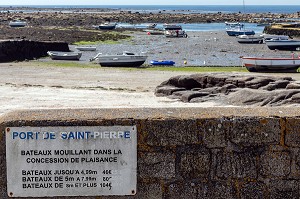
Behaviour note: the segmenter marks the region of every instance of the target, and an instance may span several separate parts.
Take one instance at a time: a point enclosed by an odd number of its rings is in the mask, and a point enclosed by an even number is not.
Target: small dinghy
[[[53,61],[54,60],[79,60],[82,54],[81,52],[70,52],[54,51],[48,51],[47,53]]]
[[[95,51],[96,50],[96,46],[78,46],[74,48],[78,49],[76,50],[85,51]]]
[[[170,65],[171,66],[175,64],[175,62],[171,60],[151,60],[150,63],[152,65]]]

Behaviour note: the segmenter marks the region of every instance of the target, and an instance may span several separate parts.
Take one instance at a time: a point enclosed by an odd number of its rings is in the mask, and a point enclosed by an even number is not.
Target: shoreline
[[[241,22],[258,23],[267,22],[271,23],[294,22],[298,21],[300,12],[292,13],[243,13],[239,12],[235,13],[224,13],[220,12],[214,13],[169,13],[163,11],[159,13],[144,13],[136,11],[136,12],[125,10],[99,9],[89,9],[85,8],[79,9],[66,9],[54,8],[50,10],[48,9],[34,9],[36,13],[20,11],[20,8],[0,7],[0,15],[2,19],[0,25],[6,25],[11,20],[25,20],[33,26],[63,26],[67,25],[72,26],[82,26],[84,27],[99,24],[108,21],[123,23],[130,23],[134,24],[141,23],[207,23],[218,22],[222,23],[226,21],[229,22]],[[29,10],[34,8],[27,7]],[[15,11],[10,11],[10,9],[14,9]]]

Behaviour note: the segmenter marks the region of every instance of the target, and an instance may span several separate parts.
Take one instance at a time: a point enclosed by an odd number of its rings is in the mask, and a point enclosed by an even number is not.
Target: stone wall
[[[69,51],[68,43],[64,42],[46,42],[48,41],[42,42],[37,41],[19,40],[3,40],[1,41],[0,42],[0,62],[21,61],[27,60],[31,60],[45,56],[47,56],[47,51],[65,51],[65,52]]]
[[[0,137],[0,148],[1,178],[0,185],[2,198],[7,198],[6,187],[5,134],[3,134],[5,127],[30,126],[103,126],[126,125],[136,125],[138,138],[137,187],[137,192],[136,196],[84,197],[88,198],[166,198],[225,198],[229,199],[242,198],[300,198],[300,108],[187,108],[165,109],[141,109],[96,109],[74,110],[42,110],[13,112],[0,117],[0,128],[2,133]]]

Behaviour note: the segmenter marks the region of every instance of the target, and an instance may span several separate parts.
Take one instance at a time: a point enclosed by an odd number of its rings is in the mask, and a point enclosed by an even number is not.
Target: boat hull
[[[242,58],[243,66],[247,68],[248,71],[253,72],[267,71],[272,72],[297,72],[297,70],[300,66],[300,59],[286,58],[262,58],[248,57],[244,57]]]
[[[138,67],[142,65],[146,61],[147,57],[148,56],[140,56],[136,55],[132,56],[125,56],[119,55],[121,56],[115,55],[117,56],[109,55],[103,55],[105,56],[100,56],[97,58],[99,62],[100,65],[104,67]]]
[[[241,43],[253,44],[256,43],[263,43],[263,36],[259,36],[247,35],[239,35],[238,37],[237,35],[238,42]]]
[[[78,50],[83,51],[95,51],[96,49],[96,47],[74,47]]]
[[[48,51],[48,54],[52,60],[77,60],[77,61],[81,58],[82,54],[83,53],[74,53],[64,52],[60,52]]]
[[[300,40],[277,40],[279,41],[273,40],[269,40],[271,41],[265,41],[266,44],[270,50],[276,50],[274,49],[281,50],[286,50],[293,51],[298,50],[296,49],[300,47]]]
[[[233,36],[246,35],[253,35],[256,33],[253,31],[244,31],[240,30],[242,31],[236,30],[228,30],[226,31],[229,36]]]
[[[167,60],[163,61],[159,61],[153,60],[149,62],[151,63],[149,64],[154,65],[168,65],[172,66],[176,63],[173,61]]]
[[[98,28],[102,30],[112,30],[116,28],[116,25],[99,25]]]

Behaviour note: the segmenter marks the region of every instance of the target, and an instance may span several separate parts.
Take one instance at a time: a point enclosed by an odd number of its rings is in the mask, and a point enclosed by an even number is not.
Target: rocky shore
[[[18,11],[18,9],[24,10],[25,8],[14,8],[17,11],[13,12],[8,11],[13,8],[1,8],[0,6],[0,19],[0,25],[7,25],[10,20],[25,20],[32,26],[55,26],[59,27],[74,26],[88,27],[99,24],[105,21],[109,21],[125,23],[200,23],[223,22],[227,21],[230,22],[241,22],[239,21],[254,23],[268,22],[273,23],[285,22],[295,18],[299,18],[300,12],[289,14],[261,13],[257,13],[245,14],[240,12],[238,13],[224,13],[220,12],[216,13],[193,13],[189,14],[181,13],[170,13],[162,11],[158,13],[145,13],[126,11],[119,10],[97,9],[90,10],[90,9],[67,10],[57,9],[52,9],[51,11],[43,10],[35,10],[32,8],[27,8],[34,11],[34,13],[28,12]]]

